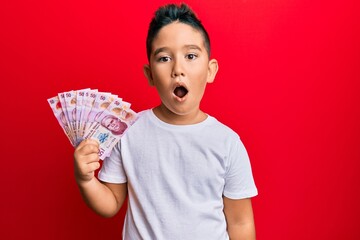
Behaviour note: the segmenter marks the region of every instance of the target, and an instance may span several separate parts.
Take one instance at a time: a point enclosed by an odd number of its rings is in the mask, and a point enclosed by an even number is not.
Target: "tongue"
[[[183,87],[177,87],[174,91],[174,93],[177,97],[181,98],[185,96],[186,95],[188,91]]]

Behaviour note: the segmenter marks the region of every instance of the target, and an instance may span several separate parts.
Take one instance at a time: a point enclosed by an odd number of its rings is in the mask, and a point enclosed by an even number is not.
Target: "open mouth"
[[[174,93],[177,97],[182,98],[187,95],[188,91],[184,86],[179,86],[174,89]]]

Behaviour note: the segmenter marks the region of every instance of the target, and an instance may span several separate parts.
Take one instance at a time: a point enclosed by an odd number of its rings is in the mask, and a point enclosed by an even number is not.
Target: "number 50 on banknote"
[[[78,90],[59,93],[55,96],[47,100],[58,122],[72,145],[75,147],[83,140],[89,138],[96,139],[100,142],[99,151],[99,156],[101,160],[110,155],[112,149],[131,125],[137,120],[138,114],[131,109],[131,104],[124,101],[116,95],[109,93],[87,88],[87,89]]]

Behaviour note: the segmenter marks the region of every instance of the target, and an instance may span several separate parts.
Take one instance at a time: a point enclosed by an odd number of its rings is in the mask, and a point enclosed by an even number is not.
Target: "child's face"
[[[201,33],[189,25],[177,22],[174,22],[162,28],[154,40],[152,46],[152,50],[150,58],[150,65],[146,65],[144,69],[150,84],[156,87],[162,101],[162,105],[172,112],[178,115],[185,115],[199,112],[199,105],[204,93],[206,84],[213,82],[215,76],[217,71],[217,63],[215,59],[209,61],[208,54],[204,45],[204,40]]]

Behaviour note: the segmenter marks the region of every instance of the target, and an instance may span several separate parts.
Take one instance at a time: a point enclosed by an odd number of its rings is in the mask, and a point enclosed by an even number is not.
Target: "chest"
[[[136,182],[142,182],[142,189],[160,192],[165,189],[173,191],[177,193],[185,193],[190,196],[194,195],[206,197],[213,194],[221,195],[224,185],[224,180],[226,172],[226,161],[227,155],[226,150],[220,147],[221,143],[217,142],[217,139],[210,139],[205,137],[201,134],[177,133],[151,133],[142,132],[140,136],[133,135],[122,144],[123,165],[126,172],[129,183]]]

